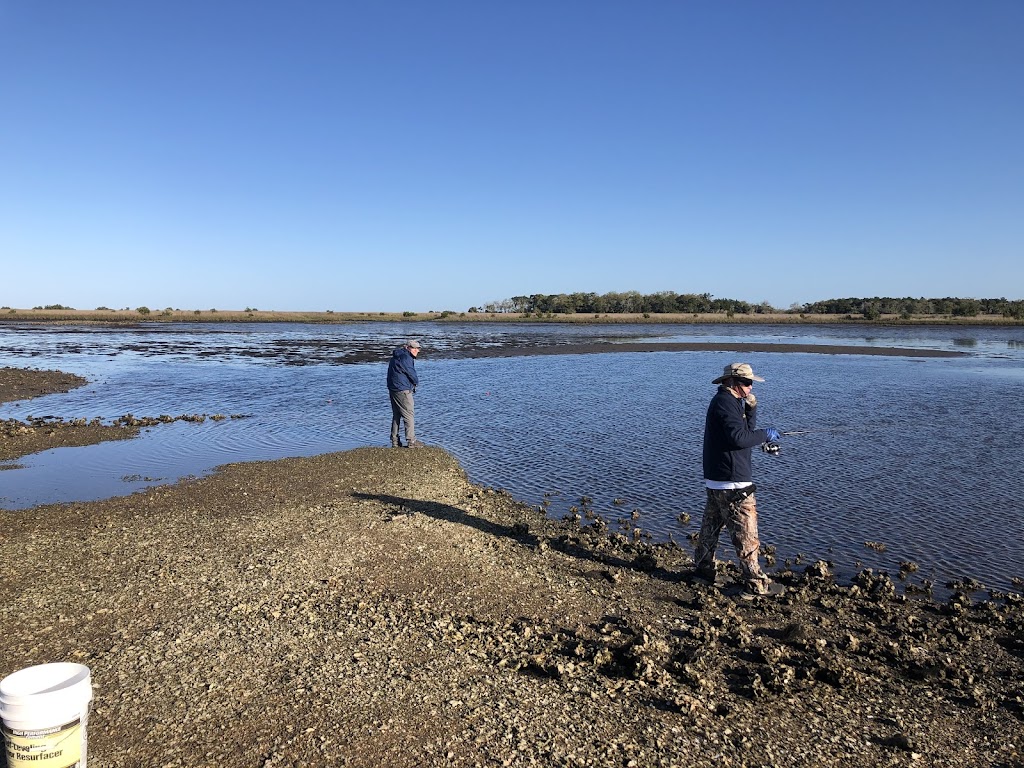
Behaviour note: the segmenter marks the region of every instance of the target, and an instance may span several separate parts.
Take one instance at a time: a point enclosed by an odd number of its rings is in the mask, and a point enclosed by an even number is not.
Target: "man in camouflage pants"
[[[751,365],[744,363],[726,365],[723,374],[712,381],[720,386],[707,410],[703,448],[703,467],[707,498],[695,555],[696,568],[699,576],[713,583],[716,575],[715,554],[722,527],[728,529],[740,563],[745,592],[750,595],[767,594],[771,581],[761,570],[758,561],[759,545],[756,504],[751,467],[751,448],[766,442],[776,442],[781,434],[774,428],[756,429],[757,401],[752,391],[753,381],[765,381],[754,374]]]

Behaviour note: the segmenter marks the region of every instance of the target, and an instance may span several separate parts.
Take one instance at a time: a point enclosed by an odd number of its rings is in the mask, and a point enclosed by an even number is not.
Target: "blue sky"
[[[520,294],[619,291],[702,293],[782,306],[839,296],[1024,297],[1024,4],[1018,0],[713,1],[516,0],[337,2],[0,0],[0,253],[5,271],[0,304],[15,307],[42,305],[356,311],[457,310]]]

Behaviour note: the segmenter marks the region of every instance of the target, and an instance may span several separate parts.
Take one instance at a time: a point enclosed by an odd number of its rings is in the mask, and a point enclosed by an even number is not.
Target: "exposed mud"
[[[107,423],[100,419],[68,419],[50,416],[0,420],[0,461],[8,461],[53,448],[91,445],[110,440],[128,439],[136,436],[141,428],[180,421],[201,422],[208,418],[215,421],[245,417],[241,415],[207,414],[193,414],[149,416],[137,417],[131,414],[125,414]],[[29,399],[43,395],[64,392],[87,383],[86,379],[73,374],[57,371],[0,368],[0,402]],[[16,464],[0,465],[0,470],[18,468]]]
[[[575,343],[552,346],[518,346],[459,349],[441,353],[434,356],[460,358],[489,357],[508,357],[530,355],[551,355],[638,352],[729,351],[740,353],[760,352],[783,353],[808,353],[838,355],[843,354],[912,357],[958,357],[965,354],[959,351],[889,347],[878,347],[851,345],[749,343],[713,342],[665,342],[661,343],[623,342],[619,343]]]
[[[131,438],[138,434],[138,425],[122,424],[104,424],[98,420],[66,420],[59,418],[41,417],[26,420],[10,419],[0,421],[0,461],[7,461],[31,454],[55,448],[91,445],[105,441]],[[79,376],[61,371],[22,369],[6,367],[0,369],[0,402],[32,399],[43,395],[64,392],[86,384],[87,380]],[[4,464],[0,469],[15,469],[18,465]]]
[[[0,402],[8,402],[33,398],[48,394],[66,392],[85,384],[87,380],[80,376],[60,371],[2,367],[0,371]]]

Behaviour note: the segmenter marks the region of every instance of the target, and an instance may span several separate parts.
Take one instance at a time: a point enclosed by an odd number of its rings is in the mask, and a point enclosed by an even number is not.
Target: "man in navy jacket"
[[[745,591],[749,595],[767,594],[771,581],[761,570],[758,562],[759,546],[756,503],[751,468],[751,448],[766,442],[776,442],[780,436],[776,429],[756,429],[757,401],[752,391],[753,381],[763,382],[747,363],[735,363],[725,366],[723,375],[712,381],[720,386],[707,411],[703,448],[703,468],[707,499],[695,555],[698,575],[713,582],[716,574],[715,554],[721,529],[727,527],[739,559]]]
[[[414,408],[414,393],[419,380],[415,368],[415,361],[420,349],[420,343],[414,339],[394,350],[388,367],[387,382],[392,410],[391,437],[391,447],[401,447],[399,436],[400,423],[404,420],[405,426],[406,448],[421,448],[424,444],[415,439]]]

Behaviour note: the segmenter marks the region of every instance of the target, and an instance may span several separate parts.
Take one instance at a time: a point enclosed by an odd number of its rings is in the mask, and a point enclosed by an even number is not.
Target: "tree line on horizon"
[[[714,297],[709,293],[677,293],[673,291],[662,291],[650,294],[629,291],[600,294],[586,292],[517,296],[485,304],[483,308],[471,307],[468,312],[540,314],[566,314],[583,313],[606,314],[772,314],[777,313],[839,315],[861,315],[868,319],[876,319],[884,315],[895,315],[905,318],[915,316],[940,315],[958,317],[974,317],[980,315],[998,315],[1019,320],[1024,318],[1024,300],[961,298],[957,297],[925,298],[902,297],[834,298],[803,304],[795,304],[786,309],[775,308],[766,301],[757,304],[735,299]]]

